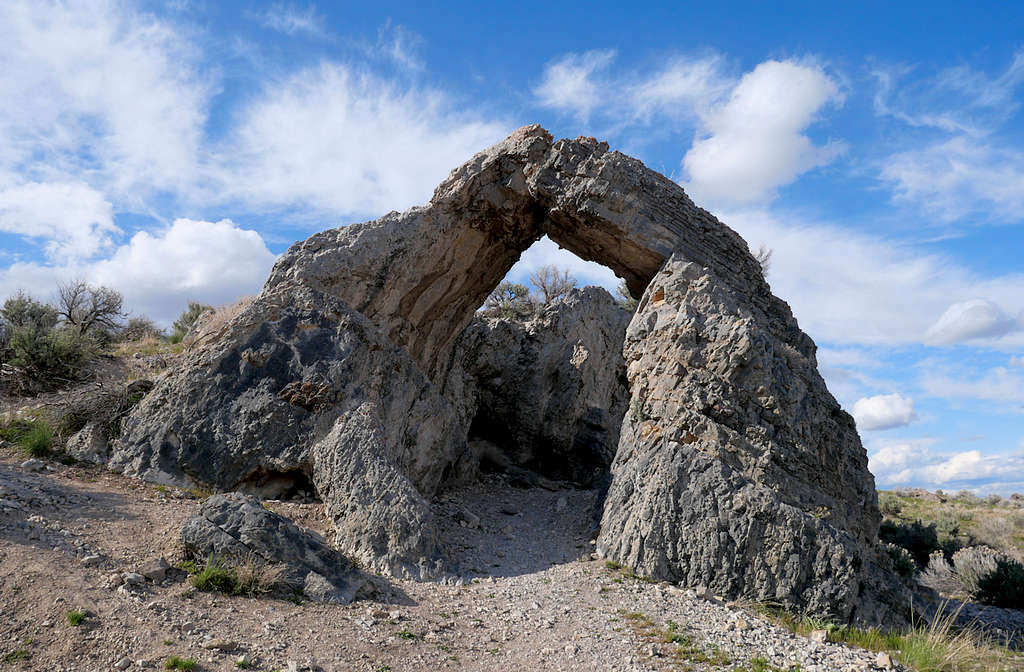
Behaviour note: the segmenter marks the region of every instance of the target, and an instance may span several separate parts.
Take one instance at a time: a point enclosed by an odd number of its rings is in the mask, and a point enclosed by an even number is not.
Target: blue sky
[[[916,486],[1024,493],[1024,265],[1024,11],[1013,3],[715,3],[624,8],[621,3],[515,3],[502,5],[395,3],[67,2],[7,0],[0,11],[0,297],[21,288],[48,299],[58,281],[76,276],[120,288],[133,311],[168,322],[192,299],[219,304],[258,290],[277,253],[313,232],[422,203],[449,170],[520,125],[539,121],[557,136],[595,135],[671,177],[749,241],[773,249],[769,281],[819,345],[819,365],[837,399],[856,417],[880,487]],[[568,265],[582,281],[614,287],[614,276],[541,241],[511,271],[518,280],[543,263]]]

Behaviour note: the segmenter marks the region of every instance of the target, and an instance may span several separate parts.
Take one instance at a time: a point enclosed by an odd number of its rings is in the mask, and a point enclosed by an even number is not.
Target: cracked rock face
[[[650,283],[627,330],[624,347],[632,396],[622,429],[598,541],[598,551],[648,576],[711,588],[716,594],[782,603],[801,611],[828,615],[840,621],[875,621],[881,608],[875,591],[862,590],[872,577],[879,515],[873,481],[852,418],[838,406],[817,371],[814,343],[799,330],[787,304],[769,295],[756,302],[722,282],[715,271],[673,255]],[[901,592],[897,581],[888,590]]]
[[[165,376],[129,417],[113,450],[112,467],[153,480],[258,491],[292,479],[312,484],[335,523],[339,546],[379,570],[422,578],[448,571],[429,499],[474,455],[467,443],[475,431],[503,439],[498,452],[513,465],[538,466],[538,455],[559,456],[581,444],[609,459],[624,400],[611,383],[625,365],[630,397],[615,454],[599,543],[600,551],[650,577],[703,585],[732,598],[770,599],[839,619],[883,622],[886,607],[906,600],[874,553],[879,515],[866,455],[849,416],[840,410],[817,372],[813,344],[770,288],[742,238],[692,202],[678,185],[592,138],[554,141],[541,127],[529,125],[455,169],[423,207],[316,234],[284,253],[255,302],[224,325],[208,328],[178,369]],[[478,308],[523,252],[544,234],[581,257],[611,267],[643,302],[627,328],[621,366],[611,344],[621,324],[594,335],[592,320],[577,308],[578,323],[545,316],[534,326],[470,325]],[[593,481],[594,474],[568,473],[567,478]]]

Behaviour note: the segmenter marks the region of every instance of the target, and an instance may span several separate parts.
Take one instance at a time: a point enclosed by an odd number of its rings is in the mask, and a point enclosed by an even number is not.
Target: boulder
[[[293,589],[303,591],[314,601],[347,604],[369,588],[369,580],[343,555],[309,532],[303,530],[286,518],[264,508],[257,499],[236,492],[211,496],[203,502],[197,515],[187,520],[182,529],[182,540],[186,550],[194,558],[205,559],[212,555],[233,562],[259,562],[269,566],[282,568],[284,582]]]
[[[72,457],[79,461],[95,464],[105,464],[109,458],[109,444],[106,430],[95,423],[89,423],[82,429],[71,436],[65,446],[65,451]]]

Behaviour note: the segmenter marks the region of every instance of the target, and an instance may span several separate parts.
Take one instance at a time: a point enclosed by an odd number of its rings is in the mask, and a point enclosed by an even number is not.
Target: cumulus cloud
[[[925,335],[952,303],[967,302],[982,297],[1011,315],[1024,313],[1024,272],[985,276],[948,257],[923,252],[880,235],[858,232],[831,224],[802,218],[799,213],[771,213],[764,210],[735,210],[718,213],[724,222],[739,232],[755,249],[762,241],[773,249],[771,284],[774,292],[790,303],[802,327],[817,340],[839,345],[889,345],[922,343]],[[1013,349],[1024,345],[1024,330],[989,336],[983,341],[988,345]]]
[[[984,491],[1008,493],[1012,490],[1017,489],[1024,478],[1024,455],[1020,452],[984,454],[977,449],[940,453],[932,450],[936,443],[932,438],[877,442],[869,456],[869,467],[881,487],[890,487],[907,485],[919,487],[953,489],[969,488]]]
[[[337,213],[372,215],[423,203],[452,167],[464,162],[480,149],[500,140],[511,130],[511,125],[492,122],[456,110],[450,99],[440,91],[403,85],[335,63],[325,63],[266,86],[243,113],[237,130],[227,142],[220,155],[217,178],[225,198],[240,200],[249,205],[303,205]]]
[[[110,286],[124,293],[127,307],[135,313],[149,316],[166,325],[179,315],[190,299],[216,305],[226,303],[240,296],[258,292],[275,259],[257,232],[240,228],[228,219],[214,222],[179,219],[159,233],[139,232],[114,252],[110,258],[90,263],[74,263],[62,266],[48,266],[32,263],[17,263],[0,272],[0,294],[8,295],[21,288],[43,297],[61,281],[81,277],[92,283]]]
[[[791,183],[799,174],[831,162],[843,149],[842,143],[832,142],[816,146],[805,133],[825,105],[842,103],[839,87],[820,67],[792,62],[766,61],[742,78],[725,103],[708,113],[703,120],[704,136],[696,141],[684,158],[683,165],[689,176],[688,187],[698,199],[721,203],[758,201],[771,197],[778,187]]]
[[[927,331],[925,337],[927,343],[941,345],[959,343],[973,339],[999,337],[1024,328],[1020,321],[1005,314],[996,304],[984,299],[973,299],[951,305]]]
[[[862,430],[882,430],[905,426],[911,423],[915,418],[913,400],[896,393],[880,395],[859,399],[854,405],[852,413],[856,420],[858,428]]]
[[[112,245],[111,235],[120,232],[113,222],[113,206],[100,193],[81,183],[37,183],[33,182],[0,190],[0,231],[44,240],[46,254],[52,259],[63,262],[75,259],[88,258]]]
[[[541,105],[565,112],[572,112],[585,121],[596,108],[607,103],[607,97],[612,93],[594,76],[607,69],[616,56],[615,50],[593,50],[580,54],[571,53],[546,65],[541,82],[533,91]]]

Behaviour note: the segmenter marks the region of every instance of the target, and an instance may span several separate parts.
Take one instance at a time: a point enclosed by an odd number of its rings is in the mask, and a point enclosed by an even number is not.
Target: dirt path
[[[51,464],[36,474],[20,466],[24,459],[7,448],[0,449],[0,669],[45,670],[161,669],[171,656],[197,660],[200,670],[233,670],[243,654],[255,670],[313,669],[382,672],[445,670],[603,670],[616,671],[742,669],[755,655],[780,668],[799,663],[803,672],[873,669],[874,654],[798,638],[731,606],[700,598],[676,587],[642,582],[591,558],[595,491],[520,490],[503,485],[499,477],[454,493],[437,502],[440,510],[458,516],[443,533],[455,541],[461,568],[479,577],[461,586],[392,581],[393,593],[381,601],[339,606],[226,596],[193,591],[183,573],[171,570],[165,580],[128,586],[121,577],[155,558],[179,559],[178,529],[199,504],[185,493],[125,479],[100,469]],[[268,503],[268,507],[322,533],[329,529],[319,503]],[[87,615],[82,625],[71,626],[65,613],[83,609]]]

